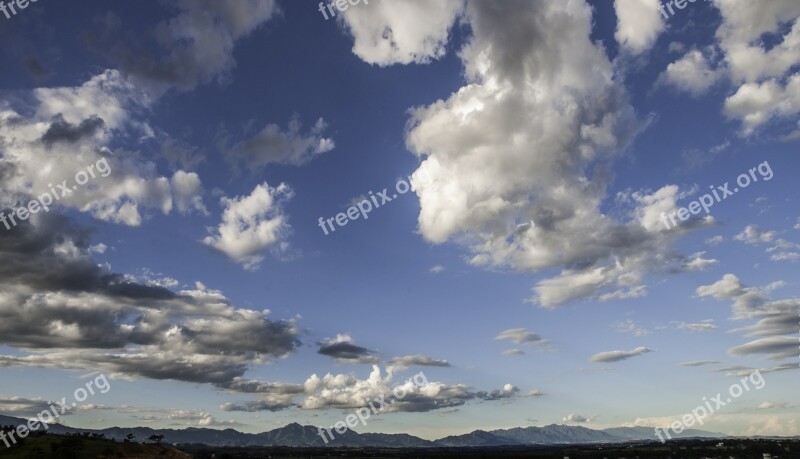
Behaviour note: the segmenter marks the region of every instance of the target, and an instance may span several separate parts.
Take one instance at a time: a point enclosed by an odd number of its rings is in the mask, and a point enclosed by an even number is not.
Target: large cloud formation
[[[155,163],[134,152],[121,149],[114,151],[107,147],[115,137],[124,132],[135,132],[142,129],[143,124],[134,120],[131,114],[147,104],[147,97],[115,70],[108,70],[75,87],[39,88],[33,91],[33,104],[21,110],[7,108],[0,111],[0,146],[4,153],[0,161],[3,179],[0,183],[0,205],[11,206],[48,192],[52,186],[66,180],[71,184],[75,174],[100,161],[107,161],[111,173],[93,178],[89,184],[79,187],[57,201],[58,205],[89,213],[97,219],[133,226],[141,224],[145,209],[154,209],[168,215],[176,206],[180,213],[206,212],[202,200],[202,185],[197,173],[178,170],[172,179],[158,174]],[[23,117],[24,111],[32,114]]]
[[[387,413],[396,412],[423,412],[462,405],[471,400],[493,401],[518,397],[520,390],[509,383],[502,389],[490,392],[476,391],[465,385],[450,385],[439,382],[430,382],[422,375],[397,384],[393,382],[395,375],[390,371],[384,378],[380,369],[376,364],[365,381],[348,375],[340,374],[336,375],[328,374],[321,378],[314,374],[304,383],[307,395],[302,404],[303,409],[323,409],[327,408],[354,409],[367,406],[370,401],[383,398],[394,401],[382,411]]]
[[[20,354],[0,356],[0,365],[102,370],[114,375],[210,383],[233,391],[249,367],[291,354],[299,344],[298,332],[293,321],[271,320],[268,312],[237,308],[221,292],[198,287],[176,292],[150,282],[141,282],[93,262],[90,252],[104,250],[90,244],[90,232],[53,213],[36,215],[0,235],[0,255],[5,259],[0,275],[4,288],[0,296],[0,342],[24,350]],[[135,226],[140,224],[150,211],[206,214],[201,180],[196,173],[179,170],[161,176],[154,158],[115,146],[127,138],[151,139],[155,132],[142,117],[168,89],[188,90],[227,74],[233,66],[233,44],[273,17],[277,11],[273,1],[249,0],[233,3],[198,0],[181,0],[175,4],[178,14],[143,36],[154,39],[164,54],[154,58],[145,45],[139,49],[101,31],[89,40],[120,68],[104,70],[78,85],[35,89],[29,95],[0,103],[0,208],[7,208],[41,195],[87,166],[106,161],[111,172],[59,199],[58,206],[85,212],[100,220]],[[227,200],[231,223],[224,220],[211,244],[235,258],[254,264],[260,259],[256,252],[271,245],[284,228],[278,208],[252,210],[248,200]],[[274,190],[264,185],[252,199],[263,204],[264,192],[290,193],[285,186]],[[104,23],[114,30],[120,19],[106,14]],[[225,237],[231,232],[245,240],[236,244]],[[254,224],[243,230],[237,225],[241,217]]]
[[[691,227],[711,222],[699,220],[668,233],[658,219],[661,212],[670,212],[681,195],[677,187],[669,185],[659,190],[626,193],[618,200],[629,208],[616,218],[602,211],[611,179],[610,164],[629,144],[642,127],[602,47],[591,40],[592,8],[581,1],[555,2],[500,2],[468,2],[463,15],[473,30],[471,39],[460,52],[468,83],[444,100],[412,110],[406,138],[407,147],[423,160],[411,178],[422,207],[418,219],[420,234],[433,244],[453,240],[468,247],[472,265],[509,266],[522,272],[563,266],[561,275],[541,281],[534,289],[533,301],[550,308],[591,296],[604,300],[643,296],[646,292],[640,277],[649,270],[675,271],[694,269],[690,260],[670,250],[672,240]]]
[[[97,219],[133,226],[140,225],[151,211],[207,214],[200,177],[194,172],[175,170],[168,176],[159,175],[156,158],[146,157],[147,152],[131,151],[116,146],[121,139],[139,138],[141,142],[155,138],[156,133],[143,117],[171,88],[184,91],[225,76],[234,65],[232,53],[235,44],[279,13],[273,1],[249,0],[232,3],[197,0],[181,0],[175,3],[178,13],[141,36],[156,42],[132,44],[110,33],[98,31],[89,37],[91,43],[119,68],[101,71],[80,85],[34,89],[30,96],[0,104],[0,148],[4,153],[0,161],[0,206],[10,206],[48,191],[49,184],[58,183],[104,158],[110,165],[111,175],[94,179],[89,186],[81,187],[59,201],[59,205],[88,213]],[[309,136],[298,133],[299,125],[291,122],[288,134],[280,132],[255,140],[282,141],[287,145],[272,145],[273,149],[255,142],[247,152],[253,161],[301,163],[333,147],[333,141],[320,136],[325,124],[320,119]],[[179,157],[186,166],[194,163],[176,147],[178,142],[168,138],[164,142],[164,156],[174,164]],[[111,30],[119,29],[119,19],[109,13],[102,22]]]
[[[254,393],[261,397],[257,400],[222,404],[221,409],[225,411],[277,411],[292,407],[297,407],[305,410],[356,409],[375,403],[382,413],[413,412],[423,412],[460,406],[470,401],[509,401],[523,396],[519,388],[507,383],[503,388],[490,391],[476,391],[469,386],[461,384],[453,385],[429,380],[422,372],[401,382],[397,382],[397,367],[388,367],[385,377],[379,365],[373,365],[368,377],[364,380],[350,374],[326,374],[323,378],[313,373],[303,384],[267,383],[254,381],[237,383],[231,389],[240,392]],[[542,395],[535,390],[526,395],[530,397]],[[377,405],[379,399],[386,405]],[[293,402],[299,396],[301,401]]]
[[[64,217],[38,213],[34,220],[0,233],[0,256],[4,261],[0,270],[0,281],[4,286],[0,299],[0,343],[28,351],[21,355],[0,355],[0,366],[32,366],[104,371],[121,377],[141,377],[216,384],[221,387],[231,387],[232,382],[244,375],[250,365],[262,364],[289,355],[299,346],[298,331],[293,321],[276,321],[269,318],[269,312],[237,308],[221,293],[201,286],[177,292],[158,286],[132,282],[129,277],[115,273],[91,260],[89,232],[76,226]]]

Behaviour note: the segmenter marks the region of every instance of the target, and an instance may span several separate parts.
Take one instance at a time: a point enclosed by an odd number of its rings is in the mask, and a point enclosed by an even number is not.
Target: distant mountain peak
[[[532,426],[487,431],[479,429],[466,434],[449,436],[433,441],[426,440],[407,434],[358,433],[348,428],[343,434],[335,433],[333,440],[329,440],[328,446],[347,447],[392,447],[396,448],[435,447],[476,447],[605,443],[619,443],[631,441],[656,441],[652,427],[620,427],[598,430],[580,426],[550,424],[542,427]],[[327,445],[318,434],[318,427],[292,422],[282,427],[256,434],[245,433],[229,428],[223,430],[194,427],[179,429],[154,429],[146,427],[94,429],[77,429],[62,425],[51,425],[50,432],[58,434],[86,432],[104,434],[107,438],[122,439],[131,432],[140,440],[155,434],[164,435],[165,443],[180,444],[205,444],[215,446],[263,446],[318,447]],[[712,438],[723,438],[724,434],[688,429],[679,438],[699,437]],[[0,425],[20,425],[26,423],[24,419],[0,415]]]

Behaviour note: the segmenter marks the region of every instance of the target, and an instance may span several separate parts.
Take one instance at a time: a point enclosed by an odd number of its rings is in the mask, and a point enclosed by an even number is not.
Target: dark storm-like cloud
[[[490,392],[481,391],[477,393],[477,397],[483,400],[488,401],[504,400],[513,398],[518,396],[520,392],[519,388],[509,385],[501,390],[494,390]]]
[[[379,362],[379,357],[375,351],[356,345],[350,336],[346,335],[339,335],[335,338],[325,340],[319,343],[319,354],[328,356],[333,358],[340,362],[346,363],[369,364],[373,364]]]
[[[304,391],[304,386],[301,384],[296,384],[242,379],[238,378],[223,385],[219,385],[219,387],[242,393],[257,393],[281,395],[287,395],[302,394]]]
[[[199,286],[195,289],[176,292],[159,286],[141,284],[94,262],[89,249],[91,232],[74,224],[67,217],[40,213],[34,222],[27,221],[9,230],[0,227],[0,283],[4,287],[0,295],[0,343],[29,351],[28,355],[0,356],[0,366],[28,366],[35,367],[104,370],[113,374],[214,384],[234,391],[249,366],[289,355],[300,345],[295,322],[269,319],[267,311],[256,311],[236,308],[222,293]]]
[[[92,116],[82,121],[77,125],[69,123],[64,118],[62,114],[54,116],[49,127],[40,140],[46,145],[51,145],[57,142],[75,143],[85,137],[90,137],[104,128],[105,124],[102,118],[96,116]]]
[[[238,168],[243,166],[250,169],[259,169],[269,164],[282,164],[300,166],[312,160],[317,156],[330,151],[336,146],[334,140],[323,136],[328,124],[320,117],[307,132],[303,132],[301,123],[298,115],[294,115],[290,120],[285,130],[276,124],[268,124],[252,137],[237,144],[229,147],[225,147],[227,159],[233,163],[234,167]]]
[[[401,400],[397,401],[393,404],[392,411],[399,412],[411,412],[420,413],[443,409],[463,406],[468,401],[476,398],[475,393],[469,393],[459,394],[453,397],[434,397],[416,394],[405,397]]]
[[[168,6],[178,10],[177,15],[156,25],[152,34],[117,34],[126,27],[121,18],[112,13],[108,13],[99,19],[99,28],[86,36],[89,45],[113,63],[124,73],[144,86],[149,86],[157,95],[171,88],[190,90],[198,85],[210,82],[225,75],[235,64],[233,53],[235,42],[248,35],[277,14],[278,10],[273,0],[245,0],[234,2],[222,2],[210,0],[178,0]]]
[[[264,411],[277,412],[291,407],[296,405],[291,400],[273,401],[264,399],[264,400],[251,401],[239,403],[226,403],[221,405],[220,407],[223,411],[236,412],[257,412]]]
[[[39,290],[103,293],[134,299],[170,299],[176,297],[173,292],[162,287],[142,285],[128,282],[123,275],[109,272],[96,264],[88,255],[92,231],[79,227],[66,217],[52,214],[43,214],[35,225],[27,221],[19,222],[9,230],[0,225],[0,255],[4,261],[0,266],[0,282],[12,284],[20,284]],[[83,256],[72,257],[64,255],[70,249]],[[4,209],[6,216],[10,213],[10,209]]]

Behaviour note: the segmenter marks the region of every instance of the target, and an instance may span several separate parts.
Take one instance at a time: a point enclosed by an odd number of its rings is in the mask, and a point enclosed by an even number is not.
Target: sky
[[[800,3],[793,0],[715,0],[666,6],[652,0],[590,1],[356,0],[343,11],[307,0],[131,2],[41,0],[0,16],[0,255],[0,413],[28,418],[103,374],[111,387],[79,401],[58,420],[74,427],[206,427],[261,433],[294,422],[327,428],[379,396],[401,386],[407,394],[354,431],[408,433],[430,439],[482,429],[568,424],[588,427],[667,426],[745,378],[759,374],[764,381],[719,408],[697,428],[734,435],[800,435],[800,408],[797,397],[800,235],[797,146],[800,139]]]

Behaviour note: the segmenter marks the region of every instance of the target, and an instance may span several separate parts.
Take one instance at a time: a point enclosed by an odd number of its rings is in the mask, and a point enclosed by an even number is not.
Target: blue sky
[[[800,32],[800,7],[791,0],[774,0],[767,6],[732,0],[690,3],[665,20],[654,0],[604,2],[370,1],[327,21],[311,1],[176,2],[39,2],[0,21],[3,70],[0,74],[0,199],[6,214],[104,158],[112,171],[11,229],[0,226],[0,247],[5,263],[0,301],[0,413],[29,417],[102,371],[111,380],[112,390],[92,397],[61,421],[74,426],[232,427],[255,433],[293,422],[329,426],[376,394],[423,370],[429,383],[358,431],[405,432],[431,439],[481,429],[564,423],[593,427],[664,426],[757,369],[767,384],[740,397],[707,420],[704,429],[732,434],[800,435],[796,400],[798,285],[794,277],[800,255],[795,152],[800,134],[800,56],[791,45]],[[669,214],[760,165],[754,183],[670,230],[658,218]],[[414,190],[325,235],[318,223],[411,176]]]

